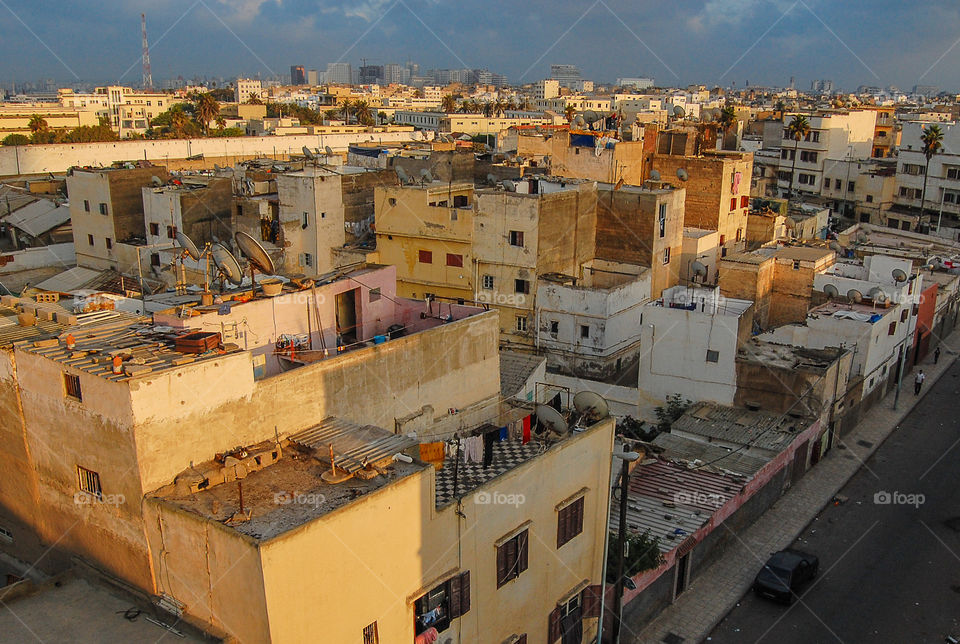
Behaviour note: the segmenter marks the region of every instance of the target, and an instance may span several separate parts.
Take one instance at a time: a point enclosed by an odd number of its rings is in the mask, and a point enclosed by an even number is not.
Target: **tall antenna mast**
[[[142,38],[142,84],[144,89],[152,89],[153,85],[150,61],[146,27],[145,14],[141,14]]]

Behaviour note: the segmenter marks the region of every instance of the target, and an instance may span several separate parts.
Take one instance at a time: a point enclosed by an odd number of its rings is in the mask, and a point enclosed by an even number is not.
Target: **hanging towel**
[[[509,428],[509,439],[512,441],[519,441],[522,439],[523,431],[523,423],[521,418],[510,423]]]
[[[522,423],[523,428],[522,431],[522,443],[525,444],[531,441],[531,417],[529,415],[523,418]]]
[[[482,461],[484,469],[488,467],[493,463],[493,443],[499,439],[499,429],[495,429],[487,432],[483,435],[483,457]]]
[[[420,460],[433,464],[436,469],[442,469],[445,457],[445,444],[442,442],[432,442],[430,443],[422,443],[419,447]]]
[[[508,426],[504,426],[500,428],[499,433],[498,441],[504,441],[508,439]]]

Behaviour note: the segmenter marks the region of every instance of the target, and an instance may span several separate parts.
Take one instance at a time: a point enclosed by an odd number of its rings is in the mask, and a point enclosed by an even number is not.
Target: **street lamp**
[[[617,607],[613,629],[613,642],[618,642],[622,615],[623,573],[626,524],[627,494],[627,489],[629,477],[629,463],[636,461],[640,458],[640,453],[629,451],[616,451],[611,455],[622,460],[622,468],[620,480],[621,491],[618,540],[619,550],[617,578],[615,585],[615,595],[617,603]],[[608,496],[607,512],[604,521],[604,539],[603,562],[600,589],[601,587],[600,615],[596,642],[602,644],[602,637],[605,613],[606,581],[609,539],[609,521],[611,492]]]

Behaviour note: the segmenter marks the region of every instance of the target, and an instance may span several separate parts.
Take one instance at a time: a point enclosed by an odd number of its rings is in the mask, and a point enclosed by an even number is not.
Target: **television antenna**
[[[255,270],[260,270],[261,273],[271,275],[275,273],[275,266],[273,261],[261,244],[246,232],[239,231],[235,233],[235,240],[242,254],[247,257],[251,278],[251,285],[254,290],[256,289]]]

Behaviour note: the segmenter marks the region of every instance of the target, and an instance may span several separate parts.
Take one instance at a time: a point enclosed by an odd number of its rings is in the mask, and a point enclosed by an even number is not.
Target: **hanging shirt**
[[[522,436],[522,443],[525,444],[531,441],[531,416],[527,415],[529,416],[524,417],[522,421],[523,425]]]

